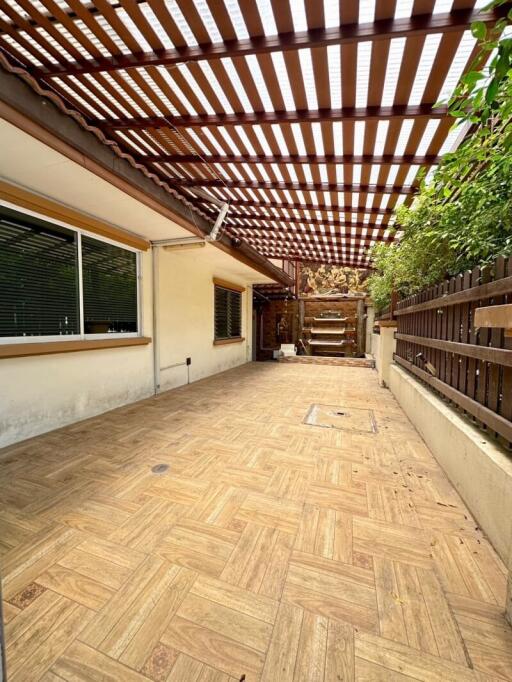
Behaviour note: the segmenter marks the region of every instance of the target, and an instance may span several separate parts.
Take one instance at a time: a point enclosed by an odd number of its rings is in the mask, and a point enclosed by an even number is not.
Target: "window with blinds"
[[[76,233],[56,225],[44,223],[30,216],[17,213],[6,208],[0,208],[0,337],[71,335],[80,334],[78,272],[78,242]]]
[[[242,295],[240,292],[217,285],[215,285],[215,340],[221,340],[241,337],[241,303]]]
[[[0,338],[72,336],[79,339],[91,334],[138,334],[138,260],[135,252],[25,214],[0,206]]]
[[[103,333],[122,333],[137,332],[137,261],[135,253],[119,247],[82,235],[82,270],[84,325],[86,334]]]

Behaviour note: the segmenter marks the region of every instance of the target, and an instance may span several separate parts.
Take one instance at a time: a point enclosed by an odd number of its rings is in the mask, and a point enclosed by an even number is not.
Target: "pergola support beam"
[[[177,163],[196,164],[213,163],[226,164],[230,163],[237,164],[271,164],[275,163],[298,164],[341,164],[346,165],[359,164],[383,165],[390,164],[401,165],[405,164],[426,165],[439,163],[441,157],[437,155],[425,155],[421,156],[409,155],[398,156],[390,155],[375,156],[370,154],[362,155],[354,155],[350,154],[338,155],[331,154],[325,155],[275,155],[271,156],[261,155],[221,155],[215,154],[201,157],[196,154],[159,154],[154,155],[140,155],[136,158],[142,163]]]
[[[277,209],[294,210],[348,213],[356,213],[382,215],[393,215],[395,208],[376,208],[370,209],[364,206],[358,206],[354,207],[350,205],[344,206],[335,205],[329,206],[306,203],[293,203],[270,201],[258,201],[239,199],[230,199],[230,207],[277,208]],[[239,217],[238,213],[231,213],[231,217]],[[199,199],[199,203],[203,203],[203,199]],[[206,208],[210,205],[208,201]]]
[[[414,186],[358,184],[340,184],[300,182],[269,182],[247,181],[215,179],[198,179],[173,179],[171,183],[178,187],[193,188],[197,187],[206,188],[234,188],[249,189],[303,191],[328,192],[347,192],[389,194],[401,194],[406,195],[413,194],[418,188]]]
[[[100,128],[111,130],[135,130],[139,129],[182,128],[212,126],[280,124],[347,121],[361,121],[403,119],[416,119],[421,118],[438,119],[446,117],[448,109],[444,106],[435,107],[435,103],[424,103],[417,105],[403,105],[330,108],[324,108],[316,110],[277,111],[273,112],[262,111],[190,115],[172,116],[117,118],[119,119],[94,119],[91,124]]]
[[[110,72],[122,69],[157,66],[168,66],[188,62],[208,61],[308,48],[312,49],[332,45],[350,45],[365,41],[377,41],[439,33],[460,32],[468,28],[475,19],[493,24],[502,13],[498,10],[482,13],[468,9],[458,9],[448,13],[419,15],[401,19],[386,19],[365,23],[353,23],[330,28],[315,28],[307,31],[283,33],[270,37],[263,36],[253,37],[243,40],[229,40],[218,43],[208,43],[195,46],[178,46],[173,49],[154,51],[94,60],[85,59],[74,62],[64,61],[54,66],[34,70],[34,74],[40,77],[79,75],[87,73]]]
[[[306,219],[306,218],[253,215],[248,214],[240,215],[231,214],[228,227],[246,231],[256,230],[274,232],[279,232],[281,229],[280,224],[293,225],[312,225],[329,227],[333,227],[337,229],[362,229],[366,228],[371,231],[375,229],[384,230],[392,229],[392,225],[380,225],[376,227],[363,222],[351,222],[326,220],[315,218]],[[250,221],[250,224],[240,224],[234,221],[235,218],[239,220],[243,220]]]
[[[289,232],[282,232],[274,236],[269,237],[265,236],[252,236],[246,240],[248,244],[255,242],[269,246],[280,246],[285,240],[287,244],[296,244],[302,246],[306,245],[317,246],[325,248],[330,246],[335,245],[339,248],[345,248],[351,244],[358,247],[368,248],[373,243],[380,241],[388,242],[392,240],[387,239],[346,235],[333,235],[314,232],[307,233]],[[311,238],[318,237],[320,241]]]
[[[335,258],[332,254],[324,256],[316,255],[304,255],[297,252],[281,251],[272,252],[261,247],[257,247],[265,257],[269,259],[283,259],[298,262],[314,262],[334,264],[343,267],[349,267],[358,268],[366,270],[373,269],[370,263],[355,260],[351,261],[343,258]]]

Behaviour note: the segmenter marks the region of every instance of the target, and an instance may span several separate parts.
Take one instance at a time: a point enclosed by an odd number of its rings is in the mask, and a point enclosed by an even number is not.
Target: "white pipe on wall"
[[[184,237],[180,238],[155,240],[151,242],[152,254],[152,311],[153,333],[153,363],[154,385],[154,395],[158,394],[160,387],[160,362],[159,329],[158,315],[159,307],[159,247],[166,247],[191,248],[205,245],[205,240],[198,237]]]
[[[154,384],[154,395],[158,393],[160,386],[160,364],[159,341],[158,313],[159,297],[159,251],[158,246],[153,244],[152,247],[152,301],[153,335],[153,362]]]

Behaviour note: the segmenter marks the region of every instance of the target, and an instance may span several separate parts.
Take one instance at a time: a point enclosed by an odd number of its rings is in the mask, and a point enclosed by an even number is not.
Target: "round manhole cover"
[[[152,467],[151,471],[155,474],[163,474],[167,472],[169,468],[169,465],[165,464],[161,463],[163,464],[158,464]]]

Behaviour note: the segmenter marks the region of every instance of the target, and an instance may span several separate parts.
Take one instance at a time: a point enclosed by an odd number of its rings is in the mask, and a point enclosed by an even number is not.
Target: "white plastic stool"
[[[297,354],[297,350],[294,344],[281,344],[280,350],[280,354],[285,357],[294,356]]]

